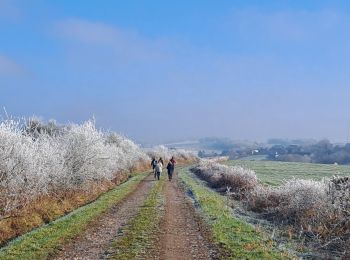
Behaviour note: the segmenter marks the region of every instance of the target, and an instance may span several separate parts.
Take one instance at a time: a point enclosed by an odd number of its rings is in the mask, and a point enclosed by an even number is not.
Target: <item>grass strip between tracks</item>
[[[148,253],[156,239],[155,234],[156,236],[162,213],[162,208],[164,200],[162,193],[166,179],[165,175],[163,175],[160,180],[153,186],[143,205],[135,218],[131,220],[123,231],[123,233],[121,237],[112,243],[108,259],[134,259],[143,258],[142,254]]]
[[[84,231],[89,224],[117,203],[121,201],[133,191],[136,189],[139,184],[149,173],[142,173],[140,174],[133,174],[131,179],[112,190],[102,195],[95,201],[87,205],[82,207],[63,217],[44,226],[26,234],[10,242],[9,245],[0,250],[0,259],[45,259],[49,256],[54,254],[63,244],[74,238]]]
[[[293,257],[284,252],[277,250],[274,246],[274,242],[261,232],[260,232],[253,226],[245,222],[234,217],[231,208],[227,204],[227,198],[206,187],[204,183],[192,175],[188,169],[181,170],[179,176],[189,192],[193,193],[194,198],[198,204],[200,212],[202,213],[210,226],[212,230],[214,241],[223,247],[229,254],[229,258],[234,259],[293,259]]]

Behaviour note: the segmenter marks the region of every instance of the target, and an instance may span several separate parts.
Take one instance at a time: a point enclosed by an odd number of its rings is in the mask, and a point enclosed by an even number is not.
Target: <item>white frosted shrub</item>
[[[21,134],[19,128],[19,124],[14,121],[8,121],[0,123],[0,172],[1,210],[6,211],[11,209],[19,203],[20,203],[21,198],[17,195],[22,194],[23,198],[30,196],[33,191],[30,186],[37,182],[38,177],[36,173],[32,181],[30,174],[35,170],[35,164],[31,161],[31,157],[34,156],[35,148],[31,139]]]
[[[331,200],[333,207],[338,209],[350,216],[350,179],[349,175],[348,177],[333,176],[330,180],[328,185],[329,189],[329,195],[331,198]]]
[[[323,215],[331,210],[329,201],[328,190],[328,184],[324,181],[318,181],[298,179],[292,179],[277,187],[264,186],[260,185],[251,191],[245,202],[249,209],[259,212],[273,213],[275,218],[284,221],[296,223],[302,219],[306,218],[312,222],[318,221],[326,215]]]
[[[109,161],[108,147],[105,147],[102,133],[96,130],[94,124],[90,121],[80,125],[72,125],[68,131],[66,131],[64,135],[59,137],[61,140],[61,148],[64,152],[63,157],[64,158],[65,176],[64,180],[66,181],[65,185],[76,186],[82,186],[87,182],[92,182],[103,178],[110,179],[110,173],[108,170],[108,159]]]
[[[120,169],[131,169],[134,165],[136,160],[137,161],[148,161],[149,157],[140,149],[138,145],[137,145],[129,139],[126,138],[120,135],[118,135],[114,133],[111,133],[106,136],[106,144],[110,145],[110,148],[115,150],[111,152],[116,154],[116,159],[119,159],[119,165],[123,167]],[[119,156],[122,154],[128,154],[128,156],[123,156],[125,157]]]
[[[327,210],[328,201],[327,192],[327,186],[324,182],[309,180],[297,179],[293,179],[288,181],[279,187],[278,186],[277,194],[280,198],[280,204],[278,207],[278,212],[286,217],[293,218],[293,217],[297,218],[305,214],[309,213],[315,217],[322,211]]]
[[[147,150],[147,153],[150,158],[160,158],[160,157],[164,160],[170,160],[172,156],[179,160],[193,160],[197,159],[197,155],[193,152],[181,149],[170,149],[162,145],[158,145],[160,146],[153,147],[152,149]]]
[[[322,248],[344,253],[344,249],[350,251],[350,177],[334,177],[320,181],[297,179],[293,179],[286,181],[281,185],[277,187],[268,186],[258,183],[254,172],[240,167],[231,167],[219,164],[209,160],[202,160],[199,165],[191,169],[196,175],[205,180],[213,187],[228,187],[232,188],[234,197],[240,199],[247,209],[261,214],[260,216],[266,218],[279,224],[286,225],[293,230],[300,236],[304,234],[308,241],[320,248],[320,242]]]
[[[238,166],[228,166],[207,160],[202,160],[198,166],[192,169],[197,175],[206,180],[210,183],[212,187],[219,188],[231,188],[232,191],[239,195],[241,195],[237,193],[244,193],[249,190],[253,189],[257,184],[257,177],[254,171]]]
[[[174,150],[170,150],[170,154],[171,158],[173,156],[177,158],[181,158],[185,160],[192,159],[197,159],[197,154],[195,152],[183,149],[176,149]]]
[[[279,187],[264,186],[258,183],[257,177],[254,171],[238,166],[228,166],[207,160],[202,160],[200,164],[193,169],[196,174],[210,183],[212,187],[218,188],[221,187],[228,187],[241,197],[244,197],[244,203],[250,209],[259,212],[270,212],[281,218],[288,219],[286,218],[295,219],[307,215],[311,215],[315,218],[321,216],[317,213],[327,211],[331,208],[329,207],[328,184],[324,181],[319,181],[296,179],[289,180]]]
[[[40,196],[54,193],[58,191],[81,189],[89,189],[90,184],[100,181],[106,181],[114,179],[119,171],[128,171],[138,160],[148,160],[147,156],[136,144],[124,137],[114,134],[107,134],[95,128],[94,122],[89,121],[79,125],[74,124],[64,127],[60,127],[58,131],[46,131],[47,127],[39,125],[41,130],[24,130],[23,124],[19,121],[9,120],[0,123],[0,216],[25,205],[25,203]]]
[[[269,186],[258,185],[252,190],[251,190],[244,201],[245,204],[249,210],[252,210],[256,212],[271,212],[268,210],[274,209],[279,205],[281,197],[280,196],[277,190],[273,187]]]

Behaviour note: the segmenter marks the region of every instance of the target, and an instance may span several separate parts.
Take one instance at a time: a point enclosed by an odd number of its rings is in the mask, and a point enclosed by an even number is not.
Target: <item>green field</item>
[[[260,181],[267,184],[274,185],[279,185],[285,180],[293,178],[320,180],[325,177],[330,177],[334,175],[338,175],[343,176],[350,175],[350,166],[332,165],[321,164],[303,163],[282,162],[268,161],[260,161],[238,160],[233,160],[224,163],[230,165],[237,165],[249,168],[255,171]]]

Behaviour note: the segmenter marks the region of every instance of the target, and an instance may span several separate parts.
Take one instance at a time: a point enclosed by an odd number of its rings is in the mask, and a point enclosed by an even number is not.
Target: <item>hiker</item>
[[[164,164],[164,162],[161,156],[158,161],[158,163],[161,162],[162,164],[163,166]]]
[[[151,164],[154,175],[155,180],[156,178],[156,173],[155,169],[157,164],[157,159],[156,161],[155,157],[153,157],[152,160]]]
[[[174,156],[173,155],[171,159],[170,160],[170,161],[173,165],[175,167],[176,162],[174,158]]]
[[[156,176],[158,180],[160,180],[160,176],[162,172],[162,169],[163,165],[161,161],[158,161],[158,162],[155,168]]]
[[[172,161],[171,159],[168,163],[167,168],[168,174],[168,178],[170,182],[172,179],[173,174],[175,166],[173,162]]]

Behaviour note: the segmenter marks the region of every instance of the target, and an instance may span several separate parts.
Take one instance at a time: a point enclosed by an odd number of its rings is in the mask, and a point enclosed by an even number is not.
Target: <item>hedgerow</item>
[[[194,152],[181,149],[170,149],[166,147],[163,145],[159,145],[147,150],[146,151],[147,155],[152,158],[157,158],[155,159],[161,158],[164,160],[169,160],[172,158],[170,157],[175,157],[176,161],[183,162],[193,161],[197,160],[197,156]]]
[[[256,185],[258,184],[257,177],[254,171],[238,166],[228,166],[224,165],[208,160],[202,160],[198,166],[192,169],[197,175],[210,183],[213,188],[221,188],[230,189],[231,192],[240,197],[244,195],[249,191],[255,188]]]
[[[319,181],[296,179],[288,180],[281,185],[276,187],[267,186],[258,182],[255,173],[250,170],[235,166],[227,166],[207,161],[203,161],[197,166],[192,169],[195,174],[207,181],[212,187],[230,190],[236,199],[240,199],[245,207],[249,210],[259,213],[275,223],[283,226],[294,231],[294,236],[299,238],[303,237],[306,243],[320,250],[324,250],[340,256],[350,256],[350,177],[335,177]]]
[[[33,121],[27,124],[17,120],[7,120],[0,123],[0,216],[22,207],[27,203],[39,196],[50,194],[63,190],[89,189],[90,184],[102,181],[111,181],[119,172],[128,170],[138,160],[148,160],[148,156],[133,142],[119,135],[102,132],[96,128],[93,121],[88,121],[82,124],[72,124],[61,127],[53,133],[45,130],[37,125],[33,129]]]

